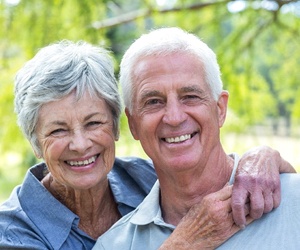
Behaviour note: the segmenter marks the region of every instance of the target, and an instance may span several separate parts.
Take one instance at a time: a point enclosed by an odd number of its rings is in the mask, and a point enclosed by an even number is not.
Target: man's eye
[[[163,102],[161,100],[157,99],[151,99],[147,101],[146,100],[145,106],[152,105],[160,104]]]
[[[184,99],[197,99],[200,97],[196,95],[186,95],[185,97],[184,95]]]
[[[187,104],[198,104],[198,103],[203,101],[203,98],[199,97],[201,96],[195,95],[186,95],[182,97],[182,101]]]

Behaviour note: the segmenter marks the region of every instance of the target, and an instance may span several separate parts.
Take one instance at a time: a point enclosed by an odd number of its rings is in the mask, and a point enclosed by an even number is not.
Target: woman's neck
[[[93,238],[96,239],[110,228],[121,216],[119,212],[111,190],[109,184],[107,180],[97,187],[97,188],[85,190],[76,190],[65,186],[54,180],[50,172],[42,181],[42,183],[51,194],[59,201],[67,207],[80,218],[79,224],[79,228],[85,232]]]

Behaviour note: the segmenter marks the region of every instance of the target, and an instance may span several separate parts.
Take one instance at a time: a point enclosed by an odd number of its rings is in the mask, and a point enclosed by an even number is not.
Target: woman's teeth
[[[87,165],[91,163],[95,162],[95,161],[97,157],[95,156],[94,156],[89,159],[82,161],[67,161],[68,164],[72,166],[82,166]]]

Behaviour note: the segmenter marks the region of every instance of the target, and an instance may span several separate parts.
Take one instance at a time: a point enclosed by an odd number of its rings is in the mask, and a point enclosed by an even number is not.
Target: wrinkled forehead
[[[193,80],[197,80],[202,83],[205,78],[204,76],[203,63],[196,56],[189,53],[177,52],[175,53],[163,54],[143,56],[139,58],[135,64],[132,71],[132,78],[134,87],[146,81],[147,82],[150,78],[152,82],[161,81],[159,80],[167,77],[170,81],[174,77],[173,81],[180,80],[186,78],[187,81]]]
[[[147,96],[151,94],[159,93],[161,94],[169,92],[183,93],[196,91],[207,92],[208,95],[211,92],[205,80],[204,71],[201,63],[194,55],[177,53],[170,55],[165,55],[147,56],[140,59],[138,65],[134,68],[133,77],[133,99],[140,99],[140,95],[144,95]]]

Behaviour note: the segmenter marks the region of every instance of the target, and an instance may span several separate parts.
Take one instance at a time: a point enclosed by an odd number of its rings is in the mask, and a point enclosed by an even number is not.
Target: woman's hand
[[[234,222],[241,227],[244,227],[246,223],[246,217],[244,208],[245,204],[248,204],[250,208],[250,216],[254,219],[258,219],[265,213],[269,212],[274,208],[278,207],[281,201],[280,178],[280,173],[296,173],[295,169],[286,161],[281,157],[278,151],[266,146],[259,147],[256,147],[246,152],[240,160],[238,168],[236,173],[232,196],[232,207]]]

